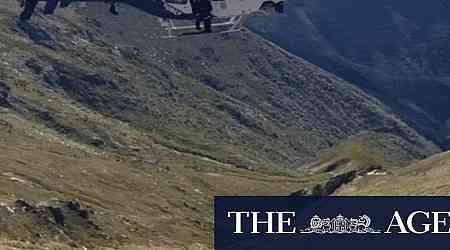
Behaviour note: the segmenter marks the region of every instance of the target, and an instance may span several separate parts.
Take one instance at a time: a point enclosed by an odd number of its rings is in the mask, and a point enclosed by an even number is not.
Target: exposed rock
[[[341,159],[331,164],[326,166],[324,170],[324,172],[330,172],[334,171],[338,168],[344,165],[345,165],[351,161],[350,159],[344,158],[346,159]]]
[[[21,211],[21,215],[29,215],[33,217],[37,220],[40,218],[47,218],[47,222],[51,222],[55,225],[63,228],[66,227],[79,227],[94,230],[101,230],[101,228],[93,222],[90,218],[90,213],[91,213],[88,209],[84,209],[79,201],[75,200],[66,202],[60,201],[44,202],[36,205],[29,201],[22,199],[18,199],[14,204],[14,210]],[[40,223],[45,223],[41,221]]]
[[[331,178],[325,183],[314,186],[312,190],[304,189],[290,195],[299,195],[303,196],[307,195],[316,196],[326,196],[331,195],[336,192],[339,188],[346,184],[348,184],[355,180],[357,177],[361,177],[369,175],[385,175],[388,173],[383,166],[377,165],[373,165],[362,169],[349,171],[335,176]]]
[[[56,224],[62,226],[66,225],[64,223],[64,221],[65,218],[62,208],[58,207],[48,207],[48,209],[51,213],[54,219]]]
[[[333,177],[326,182],[325,184],[321,185],[320,184],[315,186],[312,191],[311,195],[314,196],[327,196],[332,194],[340,187],[351,182],[352,181],[357,177],[357,171],[353,171],[347,172]]]
[[[379,165],[372,165],[360,171],[359,171],[358,175],[362,176],[367,175],[372,175],[385,174],[387,172],[385,168],[383,166]]]
[[[81,209],[81,203],[79,201],[75,200],[73,201],[71,201],[67,202],[67,207],[73,210],[78,211]]]
[[[2,120],[0,118],[0,130],[3,130],[9,133],[12,131],[13,127],[8,121]]]
[[[83,209],[81,204],[79,201],[75,200],[71,201],[66,202],[65,206],[71,210],[77,213],[82,218],[88,220],[90,216],[90,214],[89,210],[85,209]]]
[[[89,144],[95,147],[100,147],[105,146],[106,143],[100,138],[99,137],[96,137],[92,138],[92,139]]]
[[[41,74],[44,70],[44,68],[39,61],[33,58],[28,60],[25,63],[26,66],[31,69],[34,74]]]
[[[59,44],[54,35],[52,32],[49,32],[40,26],[25,22],[19,22],[18,25],[19,30],[25,34],[33,41],[37,44],[41,45],[49,49],[57,51],[63,50],[63,47]]]
[[[84,219],[89,219],[89,211],[84,209],[83,210],[79,210],[79,214],[81,218],[82,217]]]
[[[15,207],[20,209],[24,211],[30,211],[34,209],[34,205],[23,199],[20,199],[15,202]]]
[[[311,194],[311,190],[310,190],[306,188],[305,188],[303,189],[302,189],[298,191],[291,194],[289,195],[292,196],[310,196]]]
[[[23,199],[19,199],[12,204],[0,203],[0,222],[2,234],[6,232],[8,236],[21,241],[32,242],[40,242],[55,241],[78,248],[84,245],[89,247],[89,249],[96,249],[100,246],[111,247],[119,236],[115,231],[111,231],[111,227],[101,226],[106,219],[104,214],[93,217],[93,210],[84,208],[82,204],[76,200],[69,201],[53,200],[45,202],[34,202]]]

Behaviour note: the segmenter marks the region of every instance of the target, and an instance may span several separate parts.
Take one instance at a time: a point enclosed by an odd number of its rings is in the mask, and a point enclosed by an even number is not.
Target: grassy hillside
[[[377,145],[390,146],[407,160],[420,159],[439,151],[436,145],[426,140],[389,111],[376,99],[336,77],[267,43],[252,33],[206,36],[172,40],[157,39],[162,33],[157,21],[146,13],[125,7],[120,17],[111,17],[103,4],[88,4],[89,8],[77,7],[58,12],[55,16],[36,15],[30,23],[17,23],[18,6],[15,0],[6,0],[0,7],[0,168],[0,238],[8,238],[2,244],[37,249],[50,242],[56,250],[60,244],[78,249],[100,247],[131,249],[130,244],[145,247],[172,247],[189,246],[194,249],[212,246],[212,199],[214,195],[285,195],[326,182],[333,174],[325,172],[298,172],[298,168],[317,157],[319,153],[353,136],[368,131],[380,140]],[[67,219],[63,222],[58,219],[62,212]]]
[[[418,162],[411,165],[406,168],[396,170],[389,174],[384,176],[375,176],[357,181],[344,187],[335,194],[341,195],[437,195],[446,196],[450,194],[450,187],[448,180],[450,173],[450,153],[446,152]]]
[[[370,130],[395,134],[400,136],[428,154],[436,151],[436,147],[425,140],[396,117],[386,111],[383,105],[360,90],[304,61],[285,54],[251,34],[197,37],[180,40],[165,40],[155,39],[161,32],[157,23],[151,16],[131,8],[125,9],[121,17],[111,17],[101,4],[92,4],[76,13],[69,11],[43,19],[38,16],[29,24],[17,26],[11,16],[4,21],[5,59],[11,66],[3,68],[3,79],[15,92],[11,95],[24,96],[28,100],[27,105],[39,105],[46,100],[49,93],[60,95],[90,110],[126,123],[135,128],[155,132],[169,143],[185,146],[179,149],[245,167],[261,164],[274,164],[289,167],[297,167],[306,162],[319,150],[335,145],[339,141],[364,130]],[[81,119],[62,117],[52,104],[47,107],[33,107],[34,113],[45,112],[37,116],[50,127],[61,130],[76,140],[85,142],[90,139],[79,129],[90,125]],[[119,147],[105,130],[97,129],[96,134],[104,143],[103,147],[115,148]],[[43,97],[30,95],[27,85],[44,92]],[[20,80],[11,68],[19,69],[21,74]],[[18,80],[23,82],[22,86],[13,83]]]
[[[205,158],[168,149],[158,144],[149,144],[155,154],[147,159],[140,159],[122,154],[111,153],[92,146],[77,143],[44,127],[27,121],[15,114],[2,111],[2,122],[12,125],[12,130],[2,131],[0,149],[0,184],[2,188],[0,192],[0,211],[2,215],[0,236],[35,242],[53,239],[54,230],[61,230],[59,240],[77,245],[94,246],[117,246],[129,243],[145,245],[149,239],[158,244],[175,245],[179,244],[188,245],[200,242],[207,244],[210,240],[212,222],[211,199],[213,195],[260,194],[282,195],[311,184],[316,181],[308,177],[273,173],[269,175],[242,169]],[[77,199],[86,207],[93,210],[93,222],[100,227],[90,232],[89,225],[68,219],[67,226],[60,228],[49,221],[42,222],[38,225],[33,217],[16,209],[16,215],[10,218],[7,206],[13,207],[13,202],[20,198],[35,204],[56,200],[66,201]],[[130,139],[145,135],[132,130],[126,130]]]

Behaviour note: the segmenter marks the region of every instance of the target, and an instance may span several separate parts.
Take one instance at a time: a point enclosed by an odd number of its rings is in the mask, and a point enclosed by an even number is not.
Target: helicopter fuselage
[[[181,19],[190,20],[194,19],[190,0],[106,0],[65,0],[66,3],[83,2],[111,2],[127,4],[155,16],[166,19],[174,19],[179,20]],[[211,3],[213,7],[212,15],[221,18],[225,18],[243,15],[248,15],[266,9],[267,7],[272,8],[279,12],[283,12],[283,0],[212,0]],[[25,1],[44,2],[48,3],[55,0],[23,0]]]
[[[249,15],[263,10],[266,8],[272,8],[278,12],[283,12],[283,4],[284,0],[212,0],[211,3],[213,8],[212,15],[216,17],[223,18],[244,15]],[[191,5],[189,0],[160,0],[168,11],[175,15],[188,15],[192,14],[192,10]]]

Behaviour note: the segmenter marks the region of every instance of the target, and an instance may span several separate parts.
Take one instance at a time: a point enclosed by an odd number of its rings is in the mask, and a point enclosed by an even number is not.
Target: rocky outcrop
[[[386,175],[387,173],[383,166],[377,165],[372,165],[363,169],[357,170],[348,171],[334,176],[329,179],[324,183],[315,185],[312,189],[305,188],[291,194],[291,196],[328,196],[333,194],[340,188],[345,185],[353,182],[356,178],[371,175]]]
[[[311,194],[312,194],[310,189],[306,188],[302,189],[291,194],[289,195],[292,196],[311,196]]]
[[[7,232],[10,236],[21,240],[32,241],[50,239],[50,240],[57,239],[62,242],[75,246],[79,243],[83,244],[87,243],[82,241],[84,237],[89,237],[94,239],[109,240],[112,238],[103,228],[99,226],[95,218],[93,218],[93,210],[83,207],[79,201],[75,200],[68,201],[54,200],[47,202],[41,202],[37,203],[24,199],[20,199],[11,204],[0,204],[0,222],[3,232]]]
[[[53,223],[58,226],[65,227],[63,226],[69,225],[74,222],[84,224],[93,224],[93,222],[89,220],[91,211],[87,209],[82,207],[80,202],[75,200],[71,201],[54,201],[50,203],[41,203],[36,205],[31,202],[27,201],[23,199],[18,199],[14,204],[13,211],[18,211],[24,213],[29,213],[37,215],[40,217],[46,217],[48,221]]]
[[[358,172],[355,170],[353,171],[347,172],[333,177],[328,180],[325,184],[320,185],[316,185],[313,189],[311,193],[312,196],[327,196],[333,194],[336,190],[342,186],[351,182],[358,176]]]

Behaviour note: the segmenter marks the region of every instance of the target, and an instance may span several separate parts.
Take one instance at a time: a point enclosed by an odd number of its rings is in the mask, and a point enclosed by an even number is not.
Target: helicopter
[[[120,13],[116,9],[116,4],[125,4],[136,8],[146,12],[149,14],[157,17],[162,27],[167,31],[167,35],[162,38],[173,38],[186,35],[203,34],[204,32],[198,30],[197,26],[192,24],[196,19],[193,11],[192,0],[22,0],[24,9],[20,16],[21,20],[26,21],[30,19],[35,9],[38,2],[46,2],[43,13],[47,15],[54,14],[59,2],[59,8],[64,8],[75,2],[106,2],[111,4],[110,12],[116,15]],[[241,31],[246,19],[250,16],[259,13],[269,15],[275,13],[284,13],[284,0],[209,0],[213,10],[209,13],[213,16],[213,21],[211,25],[213,33],[228,33]]]

